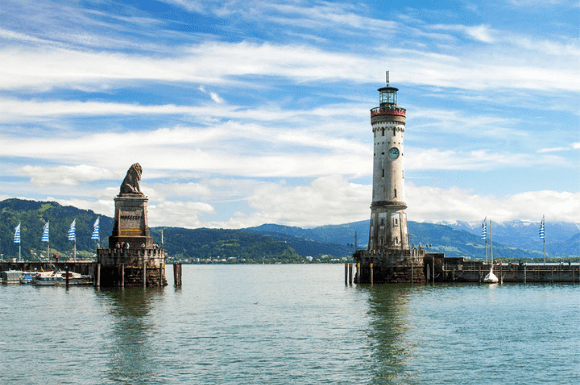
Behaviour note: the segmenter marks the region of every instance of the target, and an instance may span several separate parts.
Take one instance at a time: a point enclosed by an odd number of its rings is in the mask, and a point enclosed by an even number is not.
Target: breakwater
[[[501,282],[526,283],[550,283],[559,282],[580,283],[580,264],[561,263],[557,264],[551,263],[546,264],[540,263],[514,263],[508,264],[498,263],[494,263],[493,268],[493,272]],[[475,260],[467,260],[462,257],[455,258],[443,257],[434,257],[428,256],[424,258],[425,275],[428,282],[482,282],[484,277],[488,274],[491,268],[490,264],[483,261]]]

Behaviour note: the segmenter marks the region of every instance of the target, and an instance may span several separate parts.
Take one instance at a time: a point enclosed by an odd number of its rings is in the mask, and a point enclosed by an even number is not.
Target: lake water
[[[89,287],[60,287],[0,286],[0,383],[6,384],[441,384],[580,384],[580,285],[479,285],[473,284],[344,286],[344,265],[183,265],[183,288],[172,287],[172,266],[166,267],[170,286],[163,289],[131,289],[99,290]]]

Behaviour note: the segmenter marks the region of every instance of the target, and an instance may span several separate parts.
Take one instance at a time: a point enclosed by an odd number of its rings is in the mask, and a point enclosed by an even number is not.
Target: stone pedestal
[[[122,243],[129,243],[130,248],[152,248],[153,243],[149,233],[147,214],[147,203],[148,199],[143,195],[131,194],[124,194],[115,197],[115,218],[112,236],[109,237],[109,244],[112,249]]]
[[[154,244],[149,232],[147,214],[147,198],[141,193],[128,193],[119,195],[115,199],[115,218],[113,231],[109,239],[109,249],[97,249],[97,260],[101,267],[101,286],[164,286],[168,284],[165,275],[165,254],[162,248]]]

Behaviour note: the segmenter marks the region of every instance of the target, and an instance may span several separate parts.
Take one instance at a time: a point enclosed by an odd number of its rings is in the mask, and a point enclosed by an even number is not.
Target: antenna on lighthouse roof
[[[388,88],[389,86],[389,71],[386,71],[386,82]]]

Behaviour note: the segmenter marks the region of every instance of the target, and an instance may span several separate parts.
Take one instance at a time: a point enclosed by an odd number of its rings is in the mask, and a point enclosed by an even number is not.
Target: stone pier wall
[[[394,249],[383,249],[381,250],[360,250],[354,253],[353,258],[357,264],[357,268],[355,278],[355,283],[421,283],[426,282],[423,262],[425,251],[422,249],[398,250]]]

